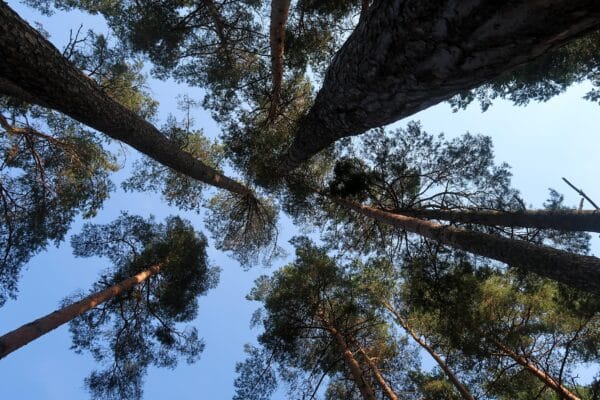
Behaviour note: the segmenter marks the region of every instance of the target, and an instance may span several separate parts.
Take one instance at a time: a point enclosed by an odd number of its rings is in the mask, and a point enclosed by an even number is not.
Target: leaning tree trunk
[[[437,363],[460,394],[463,399],[468,400],[475,400],[471,393],[469,391],[448,366],[445,362],[430,345],[415,333],[400,315],[395,308],[394,309],[388,301],[384,301],[382,305],[393,314],[399,324],[422,348],[426,350]]]
[[[600,295],[600,259],[595,257],[579,255],[545,246],[474,231],[469,231],[384,211],[347,200],[330,196],[331,200],[342,206],[353,210],[365,216],[425,237],[446,245],[505,263],[511,266],[520,268],[557,281],[575,288]]]
[[[512,1],[476,0],[469,1],[405,0],[375,0],[332,62],[313,106],[300,123],[295,139],[281,162],[280,169],[284,174],[340,138],[361,134],[369,129],[388,124],[448,99],[459,92],[476,87],[540,56],[595,28],[600,27],[600,2],[593,0]]]
[[[45,334],[72,320],[87,311],[117,296],[159,272],[161,266],[157,265],[149,268],[125,280],[106,289],[91,295],[77,302],[62,308],[34,321],[24,325],[0,337],[0,359]]]
[[[354,356],[342,334],[337,329],[333,324],[323,317],[321,315],[319,318],[324,327],[331,335],[343,353],[343,357],[346,364],[351,373],[352,379],[357,386],[360,392],[365,400],[376,400],[376,398],[372,387],[365,379],[360,365]]]
[[[0,0],[0,89],[5,94],[18,97],[23,100],[55,109],[115,139],[125,142],[146,155],[178,172],[203,182],[244,196],[251,195],[250,189],[218,172],[190,154],[182,150],[151,124],[120,104],[108,95],[94,82],[65,59],[53,45],[18,16],[7,4]]]
[[[271,7],[270,30],[270,36],[272,80],[272,84],[271,103],[268,117],[271,124],[276,116],[281,94],[284,68],[285,31],[291,0],[271,0]]]
[[[417,209],[398,209],[393,212],[411,217],[481,225],[509,227],[523,227],[543,229],[552,229],[564,231],[577,231],[600,232],[600,212],[596,211],[558,210],[534,210],[512,211],[474,210]]]
[[[381,373],[377,366],[362,347],[360,347],[359,352],[365,360],[367,364],[372,371],[378,384],[387,397],[391,400],[398,400],[398,397],[393,390],[389,385]]]
[[[557,393],[561,399],[576,400],[581,400],[581,399],[565,387],[556,379],[535,365],[528,358],[518,354],[509,348],[505,344],[494,338],[491,338],[492,342],[507,356],[523,367],[537,378],[544,384],[549,387]]]

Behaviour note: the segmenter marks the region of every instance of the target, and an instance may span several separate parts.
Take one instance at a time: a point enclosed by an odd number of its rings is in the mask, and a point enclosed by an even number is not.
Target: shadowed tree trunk
[[[514,227],[523,227],[545,229],[552,229],[564,231],[577,231],[600,232],[600,212],[595,211],[559,210],[527,210],[510,212],[486,210],[455,210],[433,209],[397,209],[394,213],[416,218],[433,219],[455,222],[477,224],[491,226]]]
[[[289,11],[291,0],[271,0],[271,7],[270,30],[270,38],[272,73],[272,88],[271,101],[268,118],[271,123],[276,116],[279,103],[282,86],[284,66],[285,33],[285,29]]]
[[[361,7],[359,19],[359,22],[365,19],[370,6],[371,0],[361,0]]]
[[[490,339],[502,352],[535,376],[546,385],[557,393],[561,399],[576,400],[580,400],[580,398],[563,386],[560,382],[550,375],[533,364],[528,358],[518,354],[506,346],[506,345],[494,338]]]
[[[342,206],[353,210],[365,216],[425,237],[446,245],[505,263],[511,266],[523,269],[591,293],[600,294],[600,258],[579,255],[545,246],[532,244],[524,241],[505,238],[484,233],[465,230],[388,212],[353,202],[345,199],[328,196],[331,200]]]
[[[390,400],[398,400],[398,397],[389,385],[385,379],[382,375],[378,367],[377,366],[362,347],[359,347],[359,352],[365,360],[370,369],[372,370],[376,380],[383,391]]]
[[[437,363],[460,394],[463,399],[468,400],[475,400],[467,388],[462,383],[445,362],[435,351],[432,347],[414,332],[406,322],[389,302],[385,301],[381,304],[395,316],[397,322],[422,348],[426,350]]]
[[[478,86],[538,57],[593,29],[600,27],[600,2],[593,0],[561,0],[543,1],[521,0],[507,2],[488,0],[459,1],[407,0],[375,0],[362,20],[335,57],[328,70],[322,87],[312,108],[300,123],[293,143],[281,161],[280,169],[284,174],[341,138],[361,134],[369,129],[385,125],[406,117],[447,99],[460,92]]]
[[[337,329],[335,326],[321,315],[319,318],[324,327],[332,336],[336,343],[342,351],[344,360],[351,373],[353,381],[357,386],[362,395],[365,400],[376,400],[376,399],[373,389],[365,379],[360,365],[354,356],[342,334]]]
[[[117,296],[159,272],[161,266],[155,265],[125,280],[106,289],[91,295],[75,303],[53,312],[30,323],[24,325],[0,337],[0,359],[45,334],[72,320],[87,311]]]
[[[227,37],[224,30],[225,21],[223,19],[213,0],[203,0],[204,5],[208,10],[209,14],[212,18],[216,33],[219,39],[221,47],[227,45]]]
[[[93,81],[76,68],[47,40],[25,22],[11,9],[4,2],[0,0],[0,90],[5,94],[30,102],[55,109],[83,123],[131,146],[162,164],[199,181],[242,195],[252,195],[250,189],[231,179],[205,164],[170,141],[155,127],[120,104],[108,95]]]

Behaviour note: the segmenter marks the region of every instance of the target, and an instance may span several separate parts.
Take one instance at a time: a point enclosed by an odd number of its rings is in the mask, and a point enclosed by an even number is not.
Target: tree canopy
[[[502,99],[519,106],[548,101],[576,84],[587,83],[585,99],[599,102],[598,51],[600,4],[590,0],[535,2],[372,0],[123,0],[24,0],[25,4],[48,17],[83,11],[105,23],[105,31],[73,29],[60,50],[42,26],[25,21],[8,4],[0,2],[0,306],[17,297],[19,279],[30,260],[69,237],[76,257],[100,257],[112,263],[88,289],[64,298],[60,309],[0,337],[2,357],[68,321],[75,353],[87,353],[98,365],[84,381],[92,399],[142,399],[145,378],[154,367],[174,369],[180,359],[194,364],[206,347],[196,326],[200,297],[217,286],[218,270],[208,259],[209,247],[224,253],[245,269],[236,273],[240,283],[260,274],[246,298],[260,304],[250,323],[259,336],[243,348],[246,359],[237,363],[233,399],[297,398],[302,399],[597,399],[600,395],[600,258],[595,256],[591,233],[600,232],[600,212],[588,195],[571,184],[582,197],[579,207],[568,205],[563,194],[551,188],[544,203],[534,207],[512,181],[520,173],[495,157],[493,138],[482,133],[429,134],[421,121],[404,121],[402,127],[388,125],[444,101],[457,113],[477,101],[484,112]],[[194,223],[172,214],[159,224],[152,217],[123,212],[112,222],[103,224],[103,208],[114,191],[127,198],[160,200],[170,212],[191,217]],[[194,89],[194,95],[179,95],[177,113],[162,119],[152,85],[160,80]],[[233,301],[243,293],[229,293],[221,314],[237,314]],[[583,381],[577,374],[588,365],[597,376]],[[198,117],[202,110],[212,117],[220,133]],[[124,156],[123,142],[138,151],[131,160]],[[258,263],[274,267],[267,275],[257,271]],[[147,210],[145,200],[128,208]],[[211,243],[199,230],[201,224],[210,234]],[[294,236],[287,246],[279,236]],[[520,144],[517,131],[511,145]]]

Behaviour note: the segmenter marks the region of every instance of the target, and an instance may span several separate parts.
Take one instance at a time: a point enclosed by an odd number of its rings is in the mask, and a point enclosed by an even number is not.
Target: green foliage
[[[21,269],[34,255],[46,248],[50,241],[58,245],[63,239],[75,217],[79,214],[85,218],[94,216],[108,196],[113,187],[108,175],[117,169],[114,158],[102,148],[101,143],[92,133],[67,117],[36,107],[16,106],[4,98],[0,98],[0,295],[0,306],[9,297],[15,297]]]
[[[207,205],[208,209],[206,224],[216,242],[216,247],[221,250],[230,252],[244,267],[249,267],[261,261],[267,265],[272,259],[284,255],[283,251],[277,244],[277,208],[267,199],[258,199],[253,196],[241,196],[228,192],[223,192],[214,196]]]
[[[471,371],[469,378],[474,385],[494,398],[532,398],[546,389],[547,398],[557,398],[542,381],[520,365],[499,343],[572,389],[575,366],[583,360],[598,360],[585,350],[588,336],[594,342],[598,337],[599,311],[584,306],[577,311],[566,304],[588,304],[591,296],[532,275],[521,276],[512,272],[479,267],[475,269],[473,263],[461,256],[457,257],[447,253],[423,253],[419,256],[406,258],[402,270],[403,280],[395,299],[418,332],[432,341],[436,347],[451,354],[455,365]]]
[[[306,238],[300,237],[292,240],[296,248],[296,260],[278,271],[271,278],[260,277],[248,299],[260,301],[264,304],[264,313],[259,315],[265,331],[258,337],[266,355],[270,354],[270,363],[279,365],[279,378],[286,383],[290,392],[297,396],[301,393],[306,396],[316,393],[325,376],[329,377],[328,398],[339,395],[341,390],[346,394],[356,390],[355,384],[350,381],[347,388],[343,388],[349,372],[343,356],[344,350],[330,329],[335,328],[343,337],[363,368],[366,379],[375,387],[374,378],[369,371],[369,367],[358,349],[363,349],[374,361],[393,387],[401,387],[406,383],[407,371],[416,365],[415,356],[407,348],[405,342],[397,341],[388,325],[376,315],[353,281],[322,248],[317,247]],[[236,382],[243,382],[241,375]]]
[[[333,173],[333,177],[329,185],[329,190],[332,195],[347,198],[351,197],[360,202],[364,201],[367,198],[369,190],[373,184],[375,179],[370,172],[366,164],[359,159],[342,158],[336,162]]]
[[[202,193],[206,185],[181,173],[176,172],[149,158],[145,157],[133,163],[133,175],[121,184],[126,191],[150,191],[160,193],[169,205],[173,205],[183,210],[192,210],[200,213],[202,202]],[[191,154],[215,169],[220,166],[223,150],[220,145],[207,139],[201,130],[189,131],[190,124],[183,125],[170,116],[162,130],[166,136],[182,150]]]
[[[71,38],[63,53],[66,58],[98,84],[103,90],[120,103],[143,118],[149,119],[155,115],[159,103],[151,98],[145,87],[146,80],[142,72],[143,62],[139,59],[127,60],[124,47],[111,45],[111,40],[106,36],[97,34],[90,30],[84,37],[79,37],[79,31]]]
[[[178,81],[207,89],[203,105],[223,127],[223,137],[228,156],[236,167],[249,179],[260,185],[272,188],[275,184],[271,171],[278,166],[278,158],[290,143],[299,121],[311,105],[313,97],[312,82],[319,79],[336,51],[356,23],[361,1],[300,1],[292,6],[286,27],[286,41],[284,61],[284,79],[276,116],[270,115],[272,90],[268,11],[271,2],[259,0],[230,1],[216,0],[197,2],[187,0],[133,1],[119,1],[27,0],[28,4],[49,13],[54,8],[65,10],[76,8],[103,15],[129,57],[144,53],[154,64],[153,74],[161,78],[173,77]]]
[[[312,102],[312,86],[305,76],[297,75],[290,78],[284,83],[281,94],[281,104],[278,108],[279,115],[273,120],[269,120],[270,91],[260,88],[251,88],[237,92],[244,96],[240,101],[251,103],[251,109],[242,107],[235,112],[219,118],[225,127],[222,137],[226,150],[226,154],[236,168],[242,172],[246,177],[261,186],[272,189],[280,183],[273,173],[279,162],[278,158],[288,148],[295,134],[299,120],[309,108]],[[311,166],[304,166],[301,170],[296,172],[301,174]]]
[[[252,346],[246,345],[244,350],[249,355],[243,363],[237,363],[236,368],[237,377],[234,383],[236,390],[233,400],[268,400],[276,387],[276,375],[270,364],[272,359],[266,350]]]
[[[360,139],[340,149],[342,157],[334,167],[326,184],[330,193],[336,196],[349,198],[386,211],[399,212],[412,209],[452,209],[475,208],[505,210],[516,210],[522,207],[518,192],[510,186],[511,173],[508,164],[495,164],[490,137],[467,134],[447,141],[442,134],[436,136],[426,133],[418,123],[409,123],[406,128],[390,132],[379,129],[364,135]],[[285,203],[285,210],[291,212],[299,220],[306,219],[321,228],[325,241],[333,247],[343,251],[368,255],[375,254],[394,257],[415,238],[402,230],[359,215],[345,208],[324,200],[316,201],[310,199],[297,208],[292,201]]]
[[[420,371],[411,374],[411,378],[423,400],[459,400],[463,398],[457,393],[455,389],[445,376],[440,373],[425,373]]]
[[[159,274],[151,277],[125,294],[111,299],[103,305],[89,311],[71,322],[70,329],[73,336],[73,349],[79,353],[87,351],[107,368],[92,372],[85,382],[93,398],[104,399],[141,399],[143,378],[150,366],[174,368],[182,355],[189,364],[195,362],[205,346],[194,327],[179,328],[177,324],[194,320],[198,310],[197,297],[204,294],[217,283],[218,269],[209,266],[206,253],[207,240],[204,236],[195,232],[189,223],[177,217],[169,217],[163,225],[135,216],[123,214],[118,220],[106,225],[85,225],[81,234],[71,237],[75,255],[84,257],[101,256],[109,258],[115,266],[107,271],[93,287],[91,291],[96,292],[121,281],[154,265],[161,265]],[[68,304],[75,299],[67,299]]]

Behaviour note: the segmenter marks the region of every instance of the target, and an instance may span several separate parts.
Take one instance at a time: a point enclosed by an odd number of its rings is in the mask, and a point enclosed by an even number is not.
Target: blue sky
[[[468,132],[492,136],[497,160],[506,162],[513,167],[513,183],[522,193],[528,204],[538,208],[547,197],[549,186],[563,193],[569,205],[579,204],[579,196],[562,182],[561,177],[566,177],[600,203],[600,188],[597,184],[597,172],[600,168],[598,129],[600,122],[599,106],[582,99],[589,86],[585,84],[572,88],[566,93],[542,104],[533,103],[526,107],[514,107],[506,102],[499,101],[483,114],[476,104],[463,111],[453,114],[448,104],[441,104],[394,125],[403,126],[410,120],[420,120],[425,130],[432,133],[445,132],[449,138]],[[232,397],[235,362],[243,359],[243,344],[254,341],[258,331],[249,329],[250,316],[257,306],[244,299],[256,276],[272,271],[258,265],[246,273],[234,260],[211,248],[209,253],[213,264],[222,267],[220,285],[200,300],[199,317],[194,323],[207,345],[199,362],[191,366],[182,364],[175,370],[152,369],[146,378],[145,399],[226,399]],[[69,350],[70,342],[67,326],[63,326],[0,361],[0,399],[57,399],[66,400],[87,398],[82,381],[95,366],[89,355],[78,355]],[[10,330],[54,310],[62,298],[79,289],[87,289],[108,262],[101,259],[79,259],[72,257],[68,240],[58,248],[50,248],[33,259],[23,273],[18,299],[0,309],[0,333]],[[180,214],[191,220],[199,230],[203,230],[202,215],[181,212],[167,206],[158,195],[146,193],[127,193],[117,190],[92,223],[106,223],[117,217],[122,209],[145,217],[153,213],[159,221],[169,214]],[[85,28],[104,29],[103,21],[78,13],[60,13],[48,18],[35,13],[21,4],[11,0],[8,4],[29,22],[38,21],[51,33],[51,39],[60,49],[65,44],[70,29],[76,30],[81,22]],[[149,83],[153,96],[160,102],[159,121],[163,121],[170,112],[176,114],[176,95],[186,93],[197,99],[201,97],[201,91],[151,79]],[[218,127],[203,110],[195,110],[196,127],[202,127],[209,136],[218,136]],[[281,223],[280,238],[282,244],[298,232],[288,223]],[[129,175],[126,168],[115,175],[116,184]],[[137,156],[134,150],[127,149],[128,166]],[[80,231],[82,223],[79,219],[72,227],[70,234]],[[595,237],[594,249],[597,254],[599,248]]]

